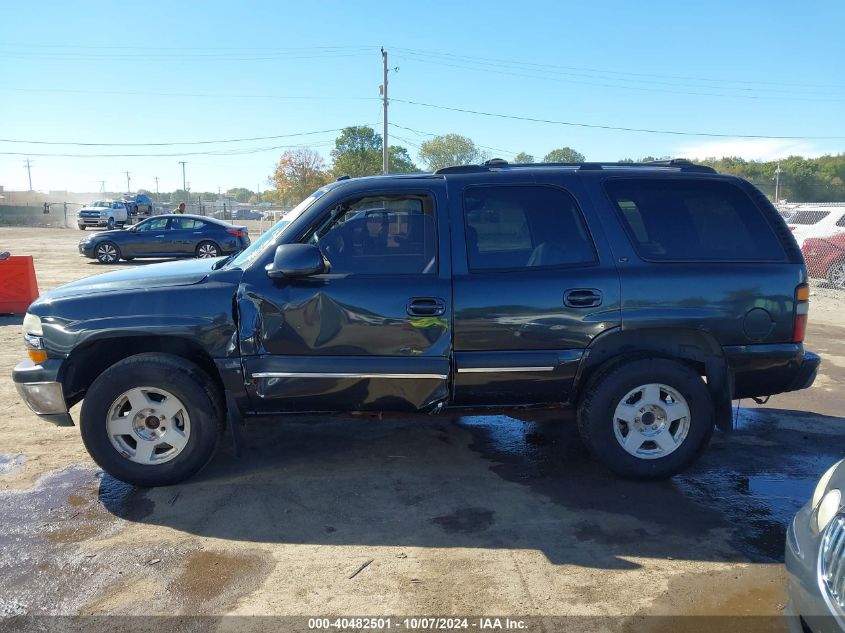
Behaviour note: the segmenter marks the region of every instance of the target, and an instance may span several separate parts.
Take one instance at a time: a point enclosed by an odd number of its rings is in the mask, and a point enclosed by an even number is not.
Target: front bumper
[[[84,246],[82,242],[78,246],[79,254],[86,257],[91,258],[95,258],[94,249],[94,245],[88,246]]]
[[[789,620],[790,633],[803,633],[808,630],[814,633],[845,633],[845,618],[834,612],[823,594],[819,581],[819,554],[822,536],[811,526],[813,512],[809,502],[797,513],[788,529],[785,552],[785,564],[787,575],[787,585],[788,603],[785,614]]]
[[[42,364],[38,365],[29,360],[24,360],[15,367],[12,373],[12,377],[19,395],[31,410],[43,419],[59,426],[70,426],[74,425],[65,400],[61,383],[56,379],[62,361],[49,360]]]
[[[77,225],[94,226],[108,226],[108,218],[92,217],[83,217],[77,216]]]

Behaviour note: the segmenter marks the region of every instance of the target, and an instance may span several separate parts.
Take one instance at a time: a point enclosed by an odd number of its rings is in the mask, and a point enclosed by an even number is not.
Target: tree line
[[[304,148],[288,150],[281,155],[269,180],[271,188],[260,194],[246,188],[234,188],[227,191],[227,196],[243,203],[269,202],[292,206],[320,187],[342,176],[357,177],[382,174],[383,150],[383,137],[369,126],[353,126],[343,129],[330,153],[331,165],[314,149]],[[845,201],[845,153],[811,158],[794,156],[778,161],[748,161],[739,157],[707,158],[696,162],[714,167],[718,172],[741,176],[759,187],[765,194],[774,200],[776,185],[776,170],[780,167],[778,199],[800,202],[829,201]],[[489,150],[463,135],[452,133],[433,137],[419,145],[416,162],[407,148],[400,145],[389,145],[388,156],[390,173],[413,173],[436,170],[447,166],[479,164],[494,156]],[[560,147],[544,155],[541,162],[585,162],[585,155],[570,147]],[[159,194],[162,203],[201,198],[205,200],[215,199],[218,195],[210,192],[201,193],[178,190],[170,194]],[[510,162],[526,164],[535,162],[535,156],[521,151]],[[624,158],[618,162],[647,162],[659,158],[646,156],[638,159]]]

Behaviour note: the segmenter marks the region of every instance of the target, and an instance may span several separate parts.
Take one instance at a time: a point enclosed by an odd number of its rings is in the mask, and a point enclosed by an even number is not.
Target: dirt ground
[[[845,454],[845,302],[837,291],[815,286],[806,346],[823,355],[823,368],[812,391],[773,397],[766,407],[739,402],[736,432],[715,435],[709,450],[691,471],[668,482],[636,483],[617,480],[587,457],[575,433],[571,411],[529,416],[384,417],[314,416],[259,420],[247,426],[247,449],[236,459],[228,443],[201,475],[184,485],[148,490],[132,488],[103,474],[87,456],[76,428],[58,428],[41,421],[22,404],[8,375],[23,355],[19,317],[0,317],[0,532],[0,616],[33,615],[219,616],[224,615],[326,616],[556,616],[570,620],[531,620],[535,630],[669,631],[658,615],[776,616],[785,606],[783,552],[785,525],[809,496],[821,472]],[[105,269],[76,255],[78,230],[1,228],[0,249],[34,256],[41,292]],[[256,620],[202,620],[201,630],[240,630]],[[780,630],[781,621],[751,617],[745,630]],[[306,620],[273,620],[273,630],[308,630]],[[190,628],[199,621],[182,618],[165,629]],[[101,620],[101,630],[114,630],[114,621]]]

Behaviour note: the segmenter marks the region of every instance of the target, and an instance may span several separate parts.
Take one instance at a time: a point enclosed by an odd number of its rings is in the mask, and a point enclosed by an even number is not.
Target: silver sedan
[[[788,579],[788,597],[787,614],[791,633],[845,633],[845,460],[841,460],[832,466],[821,478],[810,501],[799,511],[788,528],[786,543],[785,559]]]

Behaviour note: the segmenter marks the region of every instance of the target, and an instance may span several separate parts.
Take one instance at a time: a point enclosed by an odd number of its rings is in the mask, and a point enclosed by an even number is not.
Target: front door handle
[[[601,291],[594,289],[588,289],[580,288],[567,290],[564,294],[564,303],[567,307],[576,308],[587,308],[600,306],[602,302],[602,295]]]
[[[410,298],[407,305],[407,313],[412,316],[439,316],[444,314],[445,310],[445,303],[442,299],[429,297]]]

